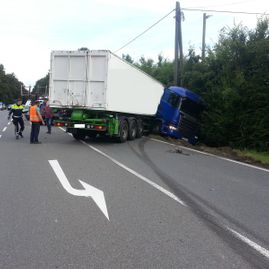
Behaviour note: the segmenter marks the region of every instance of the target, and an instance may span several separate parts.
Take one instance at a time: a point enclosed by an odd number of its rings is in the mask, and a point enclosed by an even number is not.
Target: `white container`
[[[156,113],[164,88],[162,84],[134,66],[126,62],[109,51],[105,50],[93,50],[91,51],[52,51],[51,56],[50,83],[49,92],[49,97],[51,106],[56,107],[77,107],[95,110],[102,110],[125,113],[148,115],[153,115]]]

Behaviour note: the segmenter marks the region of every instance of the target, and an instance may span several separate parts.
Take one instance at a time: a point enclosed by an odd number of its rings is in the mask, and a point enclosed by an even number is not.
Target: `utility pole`
[[[206,15],[206,13],[203,13],[203,27],[202,42],[202,60],[204,60],[205,56],[205,43],[206,27],[206,19],[207,19],[212,15]]]
[[[179,2],[176,2],[175,19],[175,50],[174,69],[174,83],[176,87],[178,84],[178,72],[179,68],[178,59],[178,15],[180,7]]]
[[[179,30],[178,28],[179,32],[179,42],[180,58],[180,63],[179,80],[180,86],[184,86],[182,85],[183,83],[183,50],[182,33],[182,28],[181,23],[182,19],[182,15],[181,10],[179,5]]]
[[[31,91],[31,86],[29,86],[29,88],[28,99],[30,99]]]
[[[178,2],[176,2],[176,6],[175,13],[176,13],[175,18],[175,61],[174,82],[176,86],[181,85],[182,85],[182,80],[183,60],[183,53],[182,38],[181,19],[181,14],[180,3]]]

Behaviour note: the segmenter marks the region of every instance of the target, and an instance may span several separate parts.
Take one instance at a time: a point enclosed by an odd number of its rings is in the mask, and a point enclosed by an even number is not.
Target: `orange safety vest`
[[[30,121],[33,122],[41,122],[40,117],[38,115],[36,110],[37,106],[35,105],[33,106],[31,106],[30,109]]]

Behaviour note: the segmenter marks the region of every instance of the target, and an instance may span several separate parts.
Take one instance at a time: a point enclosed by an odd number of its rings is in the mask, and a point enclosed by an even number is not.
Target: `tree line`
[[[22,82],[19,81],[16,77],[14,73],[9,74],[5,72],[5,70],[3,64],[0,64],[0,102],[2,102],[6,104],[14,103],[17,98],[21,95],[21,89],[23,90],[23,94],[27,92]]]

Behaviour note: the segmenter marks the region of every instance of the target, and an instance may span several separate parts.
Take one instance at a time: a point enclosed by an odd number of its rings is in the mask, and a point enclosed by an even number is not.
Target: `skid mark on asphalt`
[[[135,171],[123,164],[113,158],[100,150],[92,146],[81,140],[80,142],[87,146],[96,152],[107,158],[120,167],[139,178],[150,185],[163,193],[179,203],[183,206],[186,206],[186,204],[180,199],[172,193],[162,187],[154,182]]]
[[[202,201],[198,196],[193,194],[183,186],[178,183],[158,167],[154,164],[145,151],[144,146],[148,139],[139,141],[139,148],[144,160],[155,172],[163,181],[168,187],[174,191],[174,193],[181,197],[185,203],[189,206],[190,210],[198,217],[203,220],[206,225],[212,230],[216,233],[236,252],[247,260],[251,264],[255,265],[259,268],[269,268],[268,258],[269,260],[268,250],[265,248],[239,233],[222,222],[215,216],[203,207],[207,207],[207,204]],[[211,210],[226,219],[225,216],[218,213],[218,210],[214,210],[211,206]],[[263,256],[262,259],[257,257],[258,254]],[[197,200],[201,200],[199,204]],[[256,253],[252,253],[254,249]],[[263,259],[264,256],[267,260]]]

